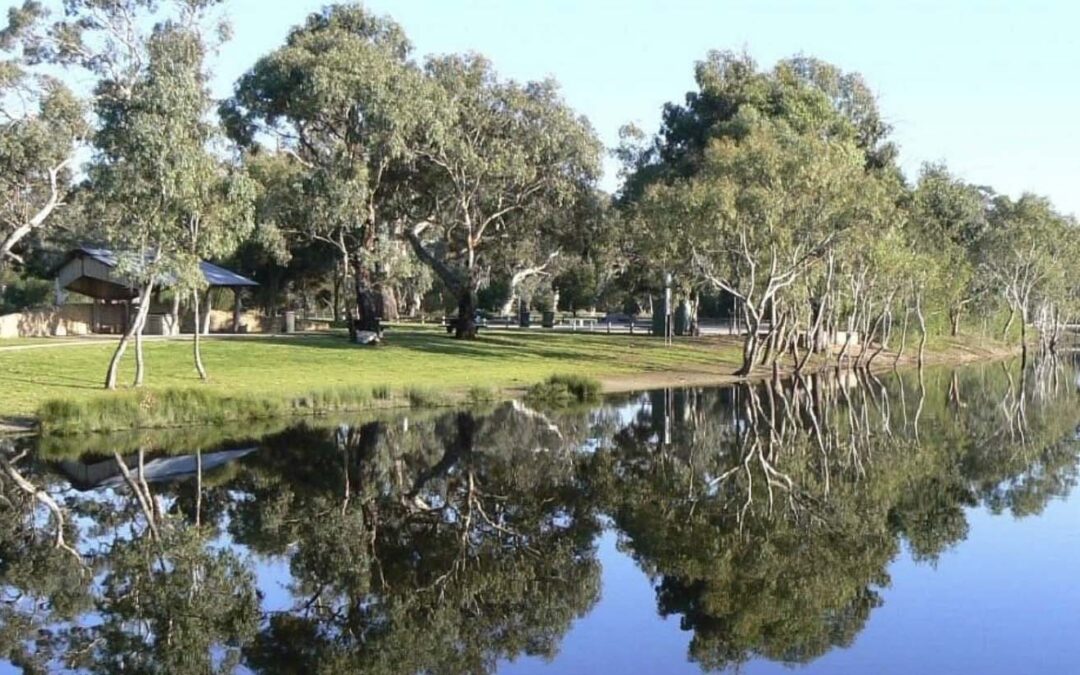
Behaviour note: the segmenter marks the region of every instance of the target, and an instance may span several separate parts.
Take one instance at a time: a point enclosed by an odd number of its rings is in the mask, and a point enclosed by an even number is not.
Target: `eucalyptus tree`
[[[867,168],[891,168],[895,150],[887,138],[891,130],[879,111],[873,93],[858,73],[845,73],[836,67],[818,59],[799,57],[779,61],[772,70],[762,70],[748,54],[713,50],[695,64],[694,76],[697,89],[686,94],[683,103],[667,103],[664,108],[659,132],[652,139],[634,127],[626,127],[627,140],[618,153],[624,164],[623,198],[632,200],[647,184],[670,177],[692,175],[711,144],[716,138],[738,136],[744,132],[739,113],[753,111],[765,118],[784,121],[799,133],[815,133],[834,140],[851,142],[861,149]]]
[[[157,160],[162,185],[170,202],[166,238],[170,249],[175,249],[174,286],[177,292],[190,292],[194,321],[193,358],[198,373],[204,381],[207,377],[200,351],[200,293],[205,291],[207,282],[201,268],[202,259],[218,259],[230,256],[253,234],[257,187],[244,169],[225,160],[216,153],[221,151],[223,138],[219,127],[211,121],[213,103],[207,88],[207,74],[204,66],[205,46],[196,31],[179,29],[174,34],[160,37],[170,43],[165,58],[170,80],[163,91],[168,94],[167,127],[162,128],[168,143],[168,154],[159,154]],[[210,307],[208,303],[206,313],[209,318]]]
[[[559,270],[563,255],[562,251],[554,247],[549,251],[544,251],[544,240],[528,239],[521,242],[506,258],[501,276],[505,277],[506,294],[499,311],[502,316],[513,314],[516,303],[527,304],[543,286],[549,286],[553,276]]]
[[[891,230],[903,223],[895,208],[903,193],[887,125],[869,88],[858,73],[847,73],[817,58],[797,57],[780,61],[771,70],[762,70],[747,54],[713,51],[695,65],[696,90],[687,93],[683,103],[665,105],[660,131],[652,137],[628,126],[617,154],[622,161],[624,183],[617,200],[634,225],[645,263],[658,278],[660,272],[671,272],[690,293],[703,281],[705,288],[732,296],[747,318],[751,333],[745,345],[743,373],[752,367],[755,358],[774,362],[780,353],[805,343],[809,350],[795,361],[804,366],[812,353],[825,345],[825,333],[837,330],[840,315],[869,329],[877,322],[888,325],[880,311],[868,317],[868,295],[859,292],[858,302],[848,302],[852,285],[864,284],[843,255],[855,249],[833,250],[845,231],[865,232],[867,237],[851,237],[872,242],[875,229]],[[718,147],[736,148],[759,142],[764,127],[771,133],[835,151],[797,151],[795,142],[773,150],[771,166],[762,154],[760,178],[745,178],[745,190],[737,197],[735,172],[726,168],[726,187],[717,186],[716,196],[728,189],[731,203],[742,200],[746,222],[768,233],[770,218],[795,237],[778,239],[778,253],[786,241],[814,252],[802,262],[787,261],[799,270],[793,275],[761,258],[763,252],[744,248],[736,231],[717,226],[691,234],[683,223],[693,198],[675,196],[680,190],[704,192],[706,183],[722,174],[713,166]],[[732,241],[732,254],[754,261],[739,274],[720,279],[714,271],[702,275],[703,249],[724,247]],[[826,178],[827,170],[817,186],[779,168],[785,154],[791,161],[786,167],[797,171],[796,155],[818,162],[827,156],[839,173]],[[745,291],[732,284],[736,276],[749,283],[751,266],[763,286],[745,307]],[[813,237],[798,220],[821,220]],[[771,326],[763,348],[754,330]],[[656,197],[668,192],[670,209],[657,206]],[[701,223],[710,219],[710,206],[696,211]],[[781,287],[772,289],[766,278],[780,274]],[[754,176],[748,156],[743,177]],[[753,210],[769,214],[753,222]],[[747,209],[751,195],[761,203]],[[820,192],[828,184],[831,195]],[[727,219],[721,212],[715,223]]]
[[[135,251],[156,250],[164,257],[171,287],[180,295],[190,294],[194,318],[193,361],[200,378],[208,379],[200,353],[200,296],[207,284],[200,261],[228,257],[253,233],[256,187],[243,169],[222,157],[224,137],[211,116],[215,104],[209,93],[206,60],[208,45],[197,28],[198,15],[185,12],[182,23],[162,25],[147,42],[148,67],[145,79],[139,80],[121,109],[107,108],[99,141],[115,159],[98,167],[95,176],[102,181],[103,199],[121,200],[133,195],[136,201],[111,236],[124,239],[131,236],[128,223],[145,215],[134,210],[141,204],[150,205],[152,215],[142,225],[144,239],[133,242]]]
[[[846,337],[842,344],[840,358],[854,351],[854,366],[859,366],[868,350],[873,349],[870,362],[888,346],[897,310],[902,310],[907,321],[909,304],[922,308],[920,285],[914,285],[914,277],[936,279],[940,269],[935,260],[920,259],[909,228],[910,212],[904,207],[909,191],[892,173],[869,173],[861,186],[860,199],[865,209],[837,256],[836,275],[840,282],[834,296],[828,303],[831,331],[839,330],[844,313]],[[858,352],[848,348],[856,335],[860,338]]]
[[[76,153],[84,144],[89,132],[85,103],[58,78],[46,72],[41,47],[48,15],[40,3],[28,1],[21,6],[9,8],[7,25],[0,32],[0,159],[0,269],[24,262],[21,253],[29,237],[55,222],[55,212],[66,204],[74,183]]]
[[[654,186],[646,192],[641,208],[644,219],[663,233],[678,237],[697,273],[716,290],[727,292],[739,300],[749,332],[745,335],[741,373],[748,373],[755,366],[762,344],[761,333],[769,317],[770,331],[776,327],[775,312],[782,294],[829,254],[845,231],[861,216],[860,194],[867,179],[861,154],[855,145],[799,134],[782,122],[763,121],[755,114],[742,114],[739,118],[749,129],[742,139],[721,138],[708,148],[694,177]]]
[[[304,197],[304,185],[308,170],[285,152],[245,152],[242,157],[243,165],[256,186],[255,213],[255,229],[251,237],[241,245],[233,259],[237,265],[246,270],[260,284],[254,291],[255,300],[267,315],[276,315],[282,304],[292,302],[291,293],[298,290],[302,297],[307,289],[325,287],[327,277],[331,277],[328,303],[332,308],[335,321],[343,321],[342,310],[346,270],[336,245],[314,238],[309,234],[307,203]]]
[[[597,271],[611,264],[619,238],[618,227],[614,219],[614,211],[609,208],[611,196],[599,190],[581,193],[567,209],[543,209],[537,215],[535,228],[516,240],[517,244],[502,256],[503,262],[495,280],[506,290],[500,312],[504,315],[512,313],[515,301],[522,301],[526,307],[530,299],[558,291],[558,296],[576,309],[595,306],[597,301]]]
[[[1026,350],[1027,328],[1031,324],[1034,302],[1039,294],[1049,289],[1054,279],[1064,274],[1063,269],[1069,262],[1059,257],[1059,246],[1075,236],[1076,226],[1074,222],[1058,214],[1047,199],[1031,194],[1025,194],[1015,201],[1005,196],[996,197],[990,210],[988,228],[980,247],[980,268],[1003,299],[1009,310],[1009,316],[1002,333],[1005,338],[1017,315],[1021,324],[1021,343]],[[1059,300],[1051,295],[1045,298],[1050,301]]]
[[[305,170],[298,199],[305,213],[295,216],[310,237],[330,243],[338,250],[344,270],[354,279],[356,299],[349,313],[355,320],[354,328],[378,331],[378,293],[382,281],[378,245],[381,236],[398,217],[398,177],[411,156],[415,135],[428,128],[425,122],[432,106],[424,77],[410,59],[411,47],[401,27],[389,19],[375,16],[357,5],[334,5],[309,16],[306,22],[290,31],[285,44],[258,61],[237,83],[234,97],[222,106],[222,115],[233,138],[251,149],[271,140]]]
[[[199,255],[227,255],[250,230],[253,191],[247,179],[223,166],[213,153],[214,129],[206,120],[209,102],[204,65],[206,45],[198,27],[203,17],[198,6],[185,7],[177,20],[159,24],[145,41],[146,61],[125,96],[98,97],[97,110],[101,123],[96,139],[97,155],[90,169],[90,180],[103,214],[106,236],[116,249],[129,253],[121,261],[121,270],[141,288],[138,314],[119,344],[107,371],[106,387],[115,388],[117,369],[131,335],[135,335],[137,352],[136,387],[143,382],[141,339],[154,287],[171,281],[182,290],[194,291],[204,283],[199,265]],[[196,368],[204,378],[197,341],[194,352]]]
[[[100,235],[122,251],[119,270],[139,288],[139,310],[119,343],[108,370],[106,386],[113,389],[120,360],[133,335],[137,344],[136,385],[143,381],[141,336],[154,286],[165,280],[169,264],[174,278],[183,271],[165,248],[178,238],[167,231],[177,203],[183,199],[177,192],[186,180],[190,192],[192,176],[185,177],[179,150],[169,157],[171,139],[187,139],[200,128],[205,106],[196,106],[191,97],[206,99],[201,86],[184,90],[183,85],[198,81],[170,71],[173,66],[183,67],[196,51],[201,64],[202,33],[209,25],[208,17],[220,0],[156,2],[149,0],[69,0],[63,4],[63,15],[55,19],[42,3],[30,2],[9,12],[9,25],[0,37],[0,46],[9,51],[19,45],[23,65],[61,67],[74,75],[90,75],[95,157],[89,169],[91,220],[101,219]],[[43,171],[12,165],[6,176],[23,185],[19,190],[23,205],[5,204],[10,224],[20,208],[25,217],[8,234],[5,255],[49,216],[62,201],[65,183],[70,180],[74,145],[89,131],[77,99],[54,80],[38,78],[24,112],[30,116],[10,129],[30,136],[6,135],[4,146],[9,159],[26,162],[30,156],[17,160],[18,153],[33,153],[35,160],[50,165]],[[31,81],[28,73],[9,61],[3,68],[2,85],[7,88]],[[191,36],[186,45],[170,37],[185,31]],[[29,215],[33,200],[44,200],[34,215]]]
[[[492,271],[540,229],[543,238],[557,239],[557,230],[576,226],[570,218],[560,217],[589,196],[598,174],[601,146],[589,124],[567,106],[552,80],[523,84],[500,79],[488,60],[476,55],[452,55],[428,59],[424,72],[439,92],[438,123],[416,151],[417,172],[412,222],[405,233],[419,259],[429,266],[457,300],[456,337],[474,338],[478,290],[489,280]]]
[[[978,281],[977,272],[979,243],[987,228],[988,195],[986,189],[965,183],[954,176],[942,164],[928,164],[923,167],[911,198],[911,231],[917,247],[938,259],[940,265],[948,271],[941,301],[946,306],[952,335],[958,335],[962,316],[966,308],[978,298]]]

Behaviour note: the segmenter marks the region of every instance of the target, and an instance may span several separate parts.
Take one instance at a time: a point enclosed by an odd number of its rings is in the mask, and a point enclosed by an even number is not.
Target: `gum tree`
[[[193,358],[200,379],[208,379],[200,353],[200,294],[207,285],[199,263],[203,258],[222,258],[230,255],[253,233],[256,186],[241,168],[228,164],[214,153],[215,146],[220,147],[222,139],[219,127],[210,121],[213,104],[208,92],[204,64],[206,47],[195,31],[176,30],[158,35],[154,57],[161,59],[166,79],[164,89],[169,95],[168,114],[163,121],[168,150],[158,156],[158,169],[167,200],[166,239],[175,252],[176,291],[190,291],[194,318]]]
[[[742,140],[719,139],[707,150],[695,177],[649,188],[642,204],[642,215],[652,226],[682,242],[680,249],[690,254],[695,272],[715,290],[727,292],[739,300],[748,330],[744,340],[741,374],[751,372],[766,341],[760,334],[767,324],[770,333],[776,330],[775,309],[786,291],[828,255],[844,232],[860,217],[859,190],[865,175],[860,154],[854,144],[823,140],[815,136],[798,134],[785,124],[758,119],[756,115],[743,115],[749,131]]]
[[[476,55],[429,58],[425,71],[441,92],[440,122],[416,152],[419,175],[414,183],[413,224],[405,233],[419,259],[429,266],[457,300],[456,338],[472,338],[476,336],[475,316],[478,289],[486,282],[492,268],[509,259],[525,240],[550,223],[551,213],[570,212],[578,201],[587,197],[598,174],[601,147],[588,123],[565,104],[553,80],[523,84],[499,79],[488,61]],[[557,219],[557,227],[572,227],[571,218]]]
[[[991,284],[1002,296],[1009,309],[1009,318],[1003,330],[1003,338],[1007,338],[1009,330],[1018,314],[1021,324],[1021,341],[1025,351],[1027,346],[1027,327],[1031,323],[1035,300],[1041,295],[1047,300],[1055,300],[1053,290],[1055,280],[1064,275],[1065,260],[1059,256],[1060,242],[1066,242],[1075,236],[1075,223],[1057,213],[1047,199],[1031,194],[1025,194],[1015,201],[1003,196],[996,198],[990,211],[988,229],[980,248],[980,268]]]
[[[924,165],[912,197],[911,219],[913,234],[917,244],[933,254],[949,272],[944,290],[951,332],[954,337],[958,335],[964,310],[977,298],[976,256],[980,239],[986,231],[987,194],[985,190],[965,183],[952,175],[943,164]]]
[[[298,225],[312,238],[334,246],[355,289],[355,302],[349,312],[353,328],[377,332],[382,278],[378,242],[396,216],[397,181],[411,153],[415,135],[430,107],[422,76],[409,59],[412,48],[400,26],[386,18],[374,16],[358,6],[335,5],[315,14],[289,34],[285,44],[261,60],[237,82],[234,97],[222,107],[222,115],[232,138],[257,151],[261,142],[271,140],[304,169],[300,196],[306,212]]]
[[[64,206],[73,185],[73,172],[76,153],[89,133],[84,103],[62,81],[42,70],[47,55],[43,47],[46,37],[44,28],[48,15],[40,3],[27,1],[22,6],[9,8],[7,25],[0,32],[0,180],[0,269],[23,262],[21,252],[30,236],[54,223],[56,211]]]
[[[106,388],[115,388],[118,366],[130,339],[135,336],[137,357],[135,385],[141,385],[144,378],[141,338],[154,288],[171,281],[182,290],[194,290],[203,283],[197,260],[200,255],[226,253],[250,228],[250,189],[221,166],[209,147],[215,133],[205,120],[209,100],[202,67],[206,46],[199,29],[206,6],[182,5],[178,18],[158,24],[145,42],[145,62],[124,95],[100,95],[96,111],[101,122],[96,141],[98,152],[88,174],[97,208],[103,218],[105,236],[122,254],[119,269],[140,288],[139,311],[118,345],[107,371]],[[113,83],[105,81],[100,88],[114,91]],[[204,376],[195,345],[196,366]]]

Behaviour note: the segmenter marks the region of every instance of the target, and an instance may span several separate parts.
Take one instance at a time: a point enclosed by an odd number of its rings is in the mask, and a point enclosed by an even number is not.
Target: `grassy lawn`
[[[558,372],[598,377],[670,370],[690,370],[730,373],[738,366],[738,345],[730,339],[681,340],[667,348],[659,338],[607,334],[489,331],[473,342],[456,341],[437,328],[410,327],[388,331],[386,343],[376,348],[350,345],[342,334],[310,335],[290,337],[234,337],[206,340],[202,354],[212,381],[200,384],[193,367],[190,341],[155,341],[146,343],[147,389],[198,387],[222,394],[291,395],[333,387],[385,385],[392,388],[421,387],[437,390],[465,391],[471,387],[511,388],[528,386]],[[49,349],[0,350],[0,417],[32,416],[43,402],[54,398],[80,401],[109,395],[100,388],[114,344],[80,344]],[[131,382],[135,355],[129,350],[119,382]]]
[[[0,352],[14,348],[37,347],[47,347],[62,344],[82,343],[87,341],[101,339],[101,338],[108,339],[110,336],[97,336],[93,337],[37,337],[15,338],[6,338],[0,339]]]

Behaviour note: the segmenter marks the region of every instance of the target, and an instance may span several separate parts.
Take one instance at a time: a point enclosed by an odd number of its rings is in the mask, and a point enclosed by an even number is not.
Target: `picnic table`
[[[581,328],[588,328],[590,332],[593,331],[597,323],[597,319],[592,317],[586,318],[580,318],[572,317],[563,320],[563,323],[568,324],[573,332]]]

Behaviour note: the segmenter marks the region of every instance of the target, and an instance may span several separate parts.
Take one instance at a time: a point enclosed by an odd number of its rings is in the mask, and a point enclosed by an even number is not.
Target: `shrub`
[[[579,375],[568,374],[564,375],[554,375],[530,388],[526,395],[528,401],[554,407],[565,407],[573,405],[596,403],[600,400],[601,386],[599,382],[594,379]]]
[[[497,398],[496,393],[492,388],[480,386],[472,386],[467,393],[467,401],[473,405],[480,405],[494,402]]]
[[[308,410],[313,413],[318,414],[342,410],[353,410],[364,409],[372,407],[372,392],[366,388],[358,387],[343,386],[328,389],[312,391],[291,401],[291,407],[295,409]]]
[[[416,387],[411,387],[406,389],[404,393],[411,407],[416,408],[431,408],[444,406],[448,404],[448,400],[440,394],[432,390]]]

